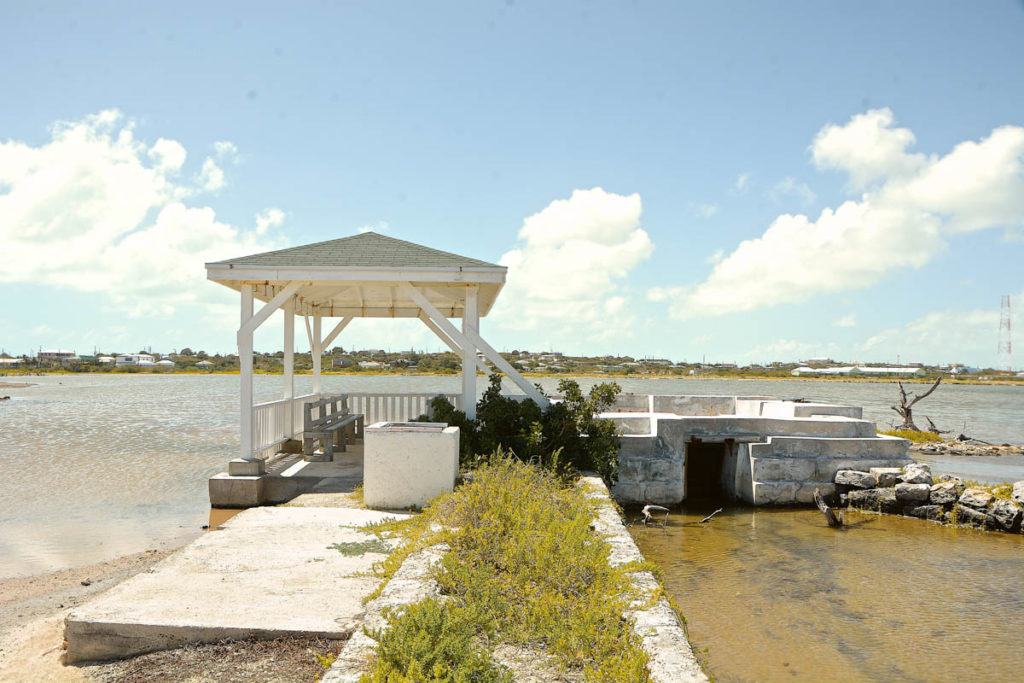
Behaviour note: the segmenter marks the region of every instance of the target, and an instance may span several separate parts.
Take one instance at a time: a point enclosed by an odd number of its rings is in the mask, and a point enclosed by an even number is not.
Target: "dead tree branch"
[[[913,423],[912,412],[912,407],[918,402],[930,395],[939,385],[942,379],[940,375],[928,391],[923,394],[914,396],[908,400],[906,392],[901,382],[897,382],[899,389],[899,405],[890,407],[895,411],[903,418],[903,423],[897,428],[916,431],[922,431]]]

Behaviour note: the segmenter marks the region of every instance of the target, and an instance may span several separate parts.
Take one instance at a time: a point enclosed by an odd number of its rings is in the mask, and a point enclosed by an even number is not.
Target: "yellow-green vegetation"
[[[379,538],[375,538],[371,540],[362,542],[348,542],[336,543],[328,546],[328,549],[336,550],[346,556],[360,556],[369,553],[387,554],[391,552],[391,547],[385,542]]]
[[[406,556],[417,549],[445,542],[451,547],[434,572],[444,598],[440,601],[429,600],[390,615],[388,632],[375,634],[379,642],[375,668],[362,679],[372,683],[403,683],[407,681],[509,681],[508,673],[491,663],[487,653],[501,642],[550,655],[566,670],[581,673],[586,681],[648,681],[646,657],[628,623],[621,618],[633,593],[628,575],[636,566],[609,567],[609,546],[589,529],[595,514],[595,503],[570,482],[540,468],[497,453],[473,472],[471,480],[453,493],[436,498],[423,514],[413,519],[368,527],[379,535],[398,533],[407,539],[403,547],[378,564],[385,577],[394,572]]]
[[[941,436],[930,432],[910,430],[902,429],[904,430],[896,430],[880,431],[879,434],[906,439],[914,443],[939,442],[943,441]]]

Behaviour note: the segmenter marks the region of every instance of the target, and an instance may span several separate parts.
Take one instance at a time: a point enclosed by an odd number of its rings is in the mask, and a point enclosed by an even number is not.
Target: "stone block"
[[[1013,487],[1011,497],[1014,501],[1023,505],[1024,505],[1024,481],[1018,481],[1013,484]]]
[[[879,509],[879,498],[878,489],[866,489],[862,490],[852,490],[848,492],[847,497],[848,504],[853,507],[875,510]]]
[[[232,476],[258,476],[266,473],[265,461],[261,459],[252,460],[248,460],[240,458],[236,458],[229,461],[228,474]]]
[[[956,502],[960,497],[964,490],[964,485],[960,482],[956,480],[951,480],[938,483],[933,485],[930,490],[930,503],[940,505],[948,505]]]
[[[835,494],[837,488],[835,484],[818,482],[802,482],[796,490],[793,502],[800,503],[814,503],[814,493],[816,489],[825,500],[830,500]]]
[[[860,489],[870,489],[875,487],[877,482],[873,476],[866,472],[851,470],[841,470],[836,473],[834,481],[836,484],[848,486]]]
[[[678,481],[682,481],[683,477],[683,468],[681,460],[665,459],[652,459],[645,462],[645,467],[647,474],[649,480]]]
[[[675,505],[681,502],[684,498],[684,483],[680,481],[670,483],[650,482],[643,484],[643,490],[644,496],[642,502],[667,506]]]
[[[618,472],[620,481],[640,481],[643,476],[643,458],[638,458],[626,457],[620,456],[618,460]]]
[[[993,504],[988,513],[995,521],[999,528],[1005,531],[1014,531],[1018,526],[1024,513],[1014,500],[1000,499]]]
[[[930,493],[930,486],[923,483],[919,484],[901,483],[895,485],[894,489],[897,501],[904,504],[922,504],[928,502]]]
[[[972,508],[957,504],[952,513],[957,525],[969,526],[981,528],[986,528],[995,524],[995,520],[988,515]]]
[[[899,511],[900,505],[896,497],[896,493],[894,488],[877,488],[878,496],[879,508],[882,512],[891,513],[895,513]]]
[[[753,476],[756,481],[801,481],[815,478],[815,462],[807,459],[783,458],[772,458],[758,457],[753,460]]]
[[[624,481],[620,478],[618,482],[612,487],[612,492],[616,500],[624,504],[630,504],[634,503],[641,504],[645,503],[644,498],[644,484],[634,481],[628,482]]]
[[[940,505],[922,505],[920,506],[908,506],[905,510],[905,514],[912,517],[940,521],[944,515],[944,508]]]
[[[976,488],[972,488],[964,491],[958,501],[960,505],[977,510],[985,510],[995,500],[993,495],[984,489]]]
[[[874,476],[878,487],[892,487],[896,485],[899,476],[901,472],[900,468],[890,467],[873,467],[869,469],[869,473]]]
[[[264,501],[264,476],[232,476],[226,473],[220,473],[210,478],[208,484],[211,507],[230,508],[246,508],[260,506]]]
[[[926,484],[931,485],[933,482],[931,472],[929,466],[918,463],[907,465],[901,478],[904,483],[919,484]]]

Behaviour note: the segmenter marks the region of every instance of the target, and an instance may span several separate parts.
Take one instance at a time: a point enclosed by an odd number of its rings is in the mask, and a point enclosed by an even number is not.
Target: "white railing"
[[[442,396],[458,409],[461,395],[457,394],[441,394],[435,393],[403,394],[348,393],[348,408],[350,413],[364,415],[366,426],[382,421],[393,422],[408,421],[426,413],[430,400],[436,396]]]
[[[253,457],[266,459],[279,452],[279,446],[289,439],[300,437],[303,429],[303,407],[305,403],[320,398],[315,393],[288,399],[282,399],[253,405]]]

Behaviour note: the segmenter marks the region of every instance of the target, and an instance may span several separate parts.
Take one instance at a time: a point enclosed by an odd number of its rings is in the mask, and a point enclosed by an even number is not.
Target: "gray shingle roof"
[[[301,267],[329,268],[333,267],[398,268],[448,268],[473,267],[502,268],[494,264],[454,254],[371,232],[311,244],[220,261],[210,265],[226,265],[277,268]]]

